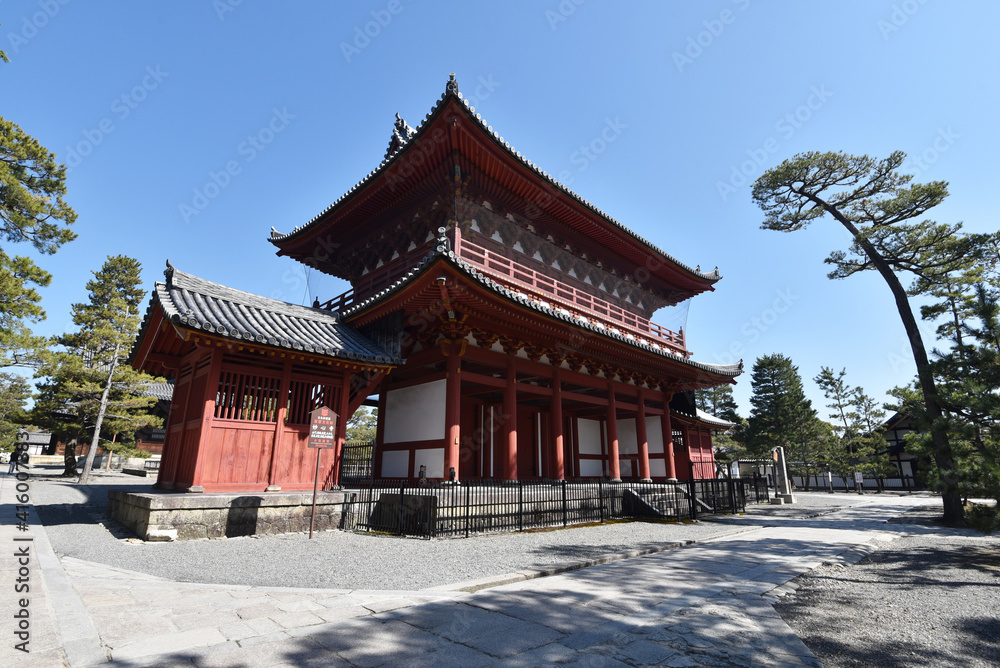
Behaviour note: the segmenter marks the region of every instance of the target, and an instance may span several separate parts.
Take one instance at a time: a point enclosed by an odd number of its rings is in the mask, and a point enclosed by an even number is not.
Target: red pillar
[[[450,479],[450,470],[454,468],[456,482],[459,475],[460,423],[461,395],[460,361],[458,345],[453,344],[448,347],[446,390],[446,432],[444,474],[445,481]]]
[[[502,453],[503,475],[504,480],[518,480],[517,463],[517,434],[516,430],[517,414],[516,383],[516,367],[514,359],[510,357],[507,362],[507,376],[504,391],[504,407],[503,411],[504,427],[504,441],[501,449]]]
[[[639,466],[639,477],[644,481],[651,481],[648,451],[648,440],[646,424],[646,415],[643,391],[639,389],[637,394],[638,412],[636,419],[636,432],[638,444]]]
[[[609,401],[607,411],[607,432],[609,451],[609,476],[612,481],[620,481],[619,441],[618,436],[616,408],[615,394],[613,382],[609,381],[608,385]]]
[[[695,477],[695,469],[693,465],[694,461],[692,454],[692,447],[690,430],[687,425],[682,423],[681,430],[683,437],[684,445],[687,455],[690,468],[690,473],[693,480]]]
[[[663,441],[666,463],[666,471],[668,480],[674,481],[677,480],[675,459],[674,452],[674,446],[672,438],[672,427],[669,408],[669,402],[665,393],[664,395],[664,413],[661,419],[662,441]]]
[[[561,480],[565,478],[564,465],[564,445],[562,403],[561,392],[561,376],[560,369],[556,367],[553,374],[553,392],[551,406],[551,426],[553,449],[552,462],[553,466],[552,477]]]
[[[286,357],[284,364],[282,378],[280,386],[277,414],[271,455],[268,472],[268,485],[265,491],[280,491],[281,487],[278,483],[277,466],[282,460],[280,452],[284,434],[291,380],[292,364],[290,358]]]
[[[346,440],[347,423],[350,416],[348,416],[351,384],[351,374],[345,371],[338,399],[338,407],[336,411],[338,415],[336,430],[333,463],[333,472],[332,481],[333,485],[338,486],[344,447]]]
[[[213,350],[211,363],[208,372],[203,395],[200,399],[200,406],[202,415],[201,424],[201,429],[195,455],[196,460],[194,465],[191,486],[187,488],[186,492],[205,492],[202,485],[203,467],[204,463],[208,456],[208,451],[211,446],[212,430],[213,421],[222,363],[222,353],[218,350]]]

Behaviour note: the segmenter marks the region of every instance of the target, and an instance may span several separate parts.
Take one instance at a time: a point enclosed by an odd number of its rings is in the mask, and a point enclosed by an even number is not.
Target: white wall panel
[[[661,420],[660,416],[651,416],[646,418],[648,449],[648,453],[664,453],[664,446],[662,436]]]
[[[440,439],[445,438],[445,419],[446,379],[389,391],[386,398],[386,418],[383,443],[394,443]]]
[[[409,463],[409,451],[387,451],[383,452],[382,463],[382,476],[386,478],[396,478],[409,477],[408,465]]]
[[[601,441],[601,422],[596,420],[584,419],[578,419],[579,453],[585,455],[598,455],[602,454]],[[588,476],[601,474],[593,474],[583,473],[581,468],[581,475]]]
[[[415,467],[414,476],[418,474],[420,465],[426,465],[426,478],[445,478],[444,465],[444,448],[435,448],[431,449],[419,449],[415,451]]]

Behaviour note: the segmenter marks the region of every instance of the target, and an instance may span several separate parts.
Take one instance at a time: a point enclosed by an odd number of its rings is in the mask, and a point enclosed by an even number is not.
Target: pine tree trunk
[[[860,234],[859,230],[835,208],[815,198],[830,213],[852,233],[892,292],[912,350],[929,425],[933,446],[932,453],[939,472],[944,513],[943,519],[946,524],[958,525],[964,523],[964,509],[957,485],[957,467],[947,431],[942,424],[943,411],[939,402],[936,386],[922,338],[905,290],[891,267],[872,244]]]
[[[86,458],[85,463],[78,482],[80,484],[85,484],[89,481],[89,476],[100,440],[100,432],[107,406],[111,387],[115,370],[117,366],[120,343],[116,345],[114,354],[111,361],[110,368],[106,384],[103,392],[95,426],[92,442]]]

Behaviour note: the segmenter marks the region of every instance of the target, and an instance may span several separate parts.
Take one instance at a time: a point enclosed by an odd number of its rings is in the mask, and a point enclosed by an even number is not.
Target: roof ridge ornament
[[[167,259],[166,264],[166,268],[164,271],[164,275],[168,283],[172,283],[172,278],[175,271],[174,265]]]
[[[459,89],[455,74],[453,71],[449,76],[449,80],[446,86],[446,93],[449,93],[458,96],[459,92]]]

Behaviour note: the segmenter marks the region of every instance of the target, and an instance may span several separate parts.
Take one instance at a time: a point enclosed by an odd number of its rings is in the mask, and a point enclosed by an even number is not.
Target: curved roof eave
[[[459,91],[453,74],[444,92],[410,137],[400,141],[397,149],[350,189],[304,225],[298,226],[288,233],[280,233],[272,226],[269,241],[275,245],[306,232],[321,219],[343,204],[366,185],[386,171],[404,154],[407,148],[421,137],[448,100],[452,98],[483,131],[511,158],[519,162],[541,178],[599,217],[651,251],[659,255],[679,268],[700,279],[714,283],[722,278],[717,266],[712,272],[703,272],[688,265],[662,250],[559,182],[516,150],[479,115]]]
[[[698,362],[670,352],[664,348],[656,348],[637,339],[628,337],[591,324],[531,300],[525,295],[516,292],[498,283],[467,263],[442,244],[447,240],[440,240],[436,250],[426,256],[420,263],[389,286],[358,303],[351,306],[340,313],[342,319],[347,318],[381,302],[402,289],[428,270],[433,261],[440,258],[451,265],[471,279],[512,301],[554,318],[622,343],[628,344],[640,349],[703,371],[732,379],[743,373],[743,363],[720,365]]]

